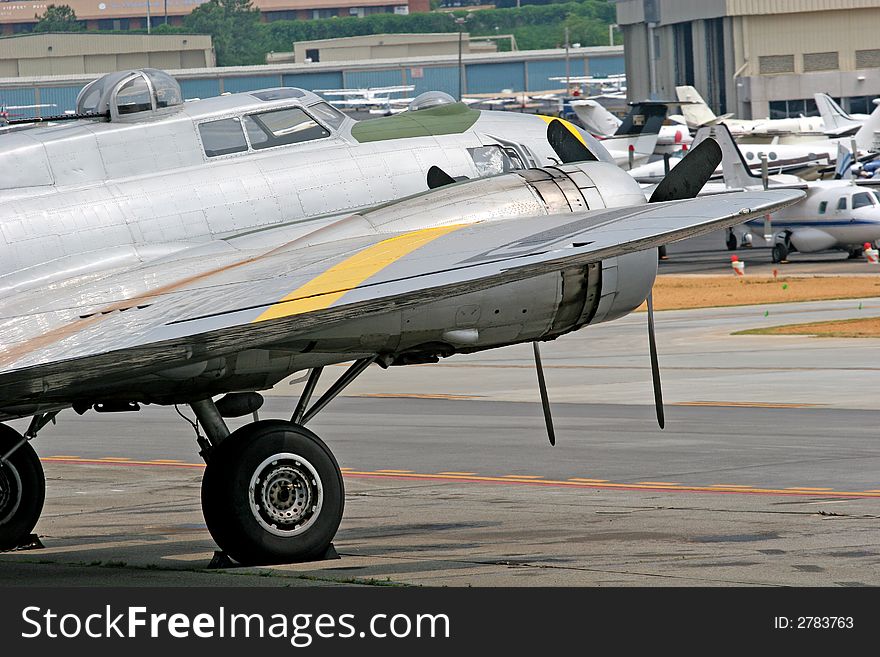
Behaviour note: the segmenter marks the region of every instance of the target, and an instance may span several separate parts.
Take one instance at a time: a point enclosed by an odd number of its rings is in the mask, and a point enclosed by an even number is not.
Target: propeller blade
[[[664,177],[652,194],[649,203],[694,198],[714,173],[722,158],[722,151],[717,142],[711,138],[706,138],[696,147],[688,151],[687,155]]]
[[[648,294],[647,301],[648,333],[653,385],[657,418],[659,426],[662,430],[665,425],[665,419],[662,395],[660,375],[655,335],[652,293]]]
[[[546,384],[543,371],[539,345],[537,342],[533,342],[533,346],[536,366],[537,375],[544,416],[550,444],[555,447],[555,436]]]
[[[548,142],[559,157],[562,163],[589,161],[597,161],[598,159],[560,120],[554,119],[548,124],[547,135]]]

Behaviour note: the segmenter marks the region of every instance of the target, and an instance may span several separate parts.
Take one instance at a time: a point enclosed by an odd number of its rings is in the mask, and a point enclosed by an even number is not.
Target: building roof
[[[210,35],[198,34],[131,34],[88,32],[40,32],[0,37],[0,60],[42,58],[49,56],[89,55],[107,53],[119,53],[176,50],[204,50],[212,48],[212,40]]]
[[[325,63],[300,63],[168,70],[174,77],[181,80],[214,76],[232,77],[239,76],[264,76],[292,74],[364,70],[393,69],[457,64],[457,55],[435,55],[430,57],[419,57],[329,62]],[[554,49],[470,54],[463,55],[462,59],[465,64],[555,60],[565,56],[565,48]],[[97,78],[98,74],[0,78],[0,86],[6,88],[36,86],[50,84],[82,84]],[[589,57],[622,57],[624,53],[623,46],[596,46],[570,49],[569,56],[573,59]]]

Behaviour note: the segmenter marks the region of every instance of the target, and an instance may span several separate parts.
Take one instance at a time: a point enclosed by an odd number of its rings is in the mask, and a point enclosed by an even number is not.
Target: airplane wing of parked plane
[[[5,336],[0,351],[0,399],[26,403],[30,397],[46,407],[81,395],[92,397],[113,382],[152,372],[173,377],[206,354],[216,357],[293,339],[343,320],[429,302],[665,244],[762,215],[801,197],[798,191],[732,193],[726,196],[592,211],[548,217],[514,219],[468,225],[455,224],[391,233],[375,230],[370,234],[321,241],[316,237],[290,241],[284,228],[218,241],[175,254],[174,258],[70,286],[59,285],[54,294],[38,289],[8,296],[0,307],[0,332]],[[369,227],[358,214],[345,221],[355,233]]]

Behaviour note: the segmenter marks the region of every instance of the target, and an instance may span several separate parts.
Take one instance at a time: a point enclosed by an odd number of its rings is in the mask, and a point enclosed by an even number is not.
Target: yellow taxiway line
[[[357,470],[347,467],[341,469],[344,476],[358,478],[390,478],[432,481],[447,481],[528,485],[605,490],[603,489],[636,491],[645,490],[675,492],[757,494],[767,495],[854,498],[880,498],[880,488],[858,491],[846,491],[829,488],[800,487],[775,488],[733,484],[690,485],[671,482],[611,482],[607,480],[574,477],[564,480],[547,479],[542,475],[515,475],[491,476],[468,472],[445,471],[436,473],[420,473],[402,470]],[[205,468],[204,463],[187,463],[174,460],[138,460],[121,457],[110,457],[89,459],[77,457],[54,456],[42,458],[42,462],[88,465],[139,466],[193,468]]]

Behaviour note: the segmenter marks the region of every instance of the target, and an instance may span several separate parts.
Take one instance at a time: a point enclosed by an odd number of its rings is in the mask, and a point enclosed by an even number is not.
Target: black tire
[[[37,454],[29,443],[24,443],[9,458],[7,462],[0,464],[0,550],[12,549],[19,546],[33,530],[40,516],[45,500],[45,479],[43,470]],[[7,425],[0,425],[0,455],[4,454],[21,440],[21,436]]]
[[[218,546],[242,565],[257,565],[306,561],[321,558],[326,552],[339,526],[344,508],[344,485],[339,467],[331,451],[315,434],[301,426],[282,420],[268,420],[251,423],[235,431],[210,453],[202,484],[202,507],[208,529]],[[253,496],[250,490],[251,482],[255,482]],[[298,491],[291,499],[290,490]]]
[[[788,255],[788,249],[784,244],[780,243],[776,243],[772,250],[772,262],[777,263],[786,262]]]
[[[864,247],[856,247],[856,248],[852,248],[848,250],[848,259],[858,259],[864,256]]]
[[[726,239],[726,244],[727,250],[732,251],[736,250],[738,246],[738,241],[736,235],[732,232],[728,232],[728,235]]]

